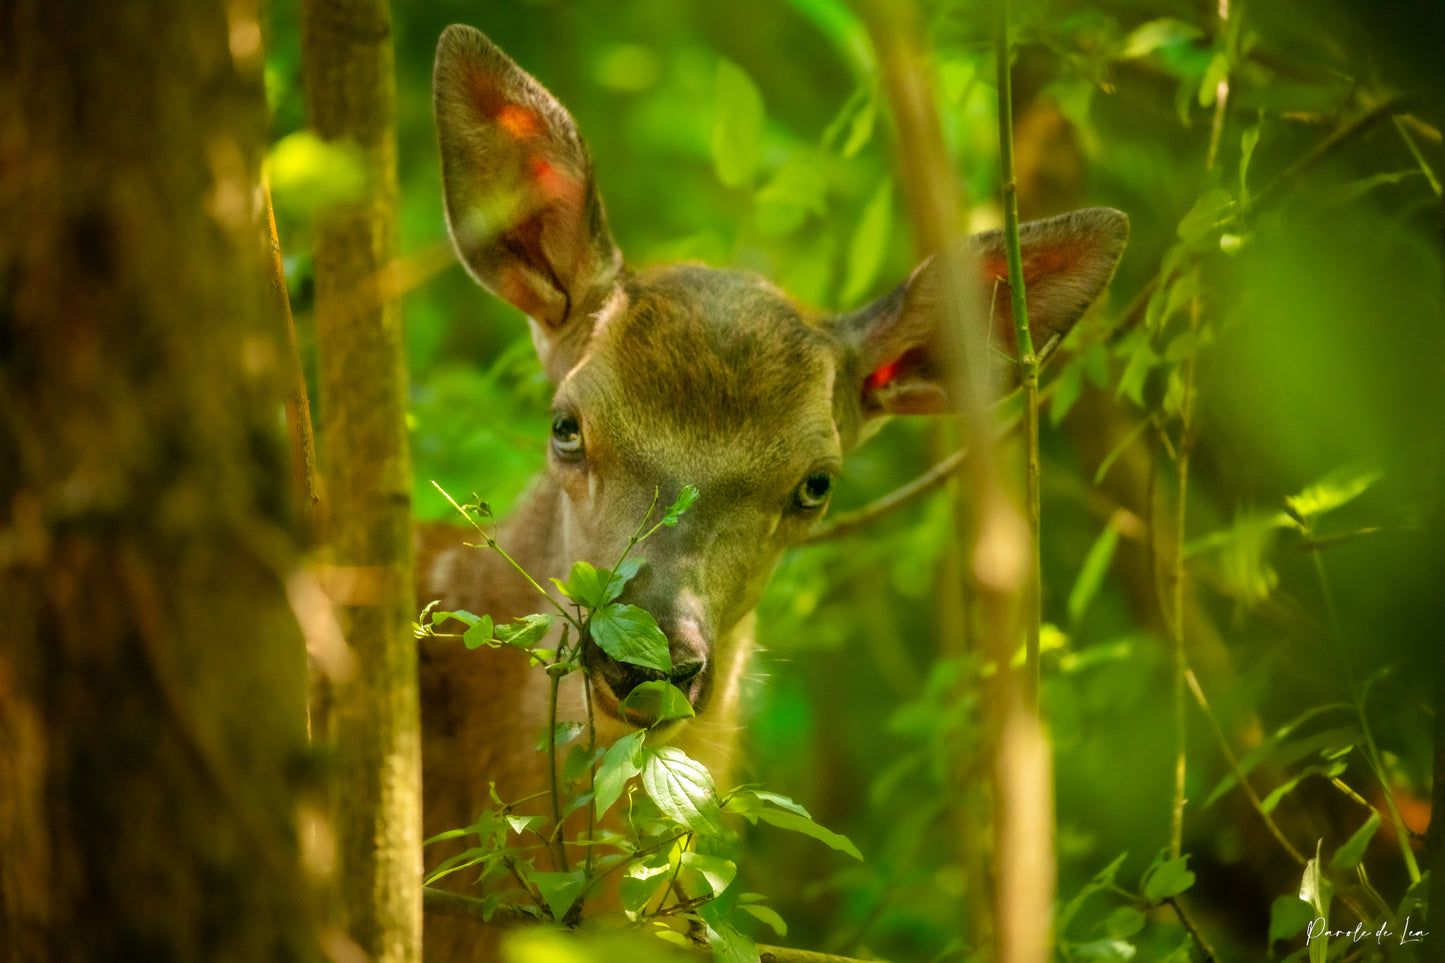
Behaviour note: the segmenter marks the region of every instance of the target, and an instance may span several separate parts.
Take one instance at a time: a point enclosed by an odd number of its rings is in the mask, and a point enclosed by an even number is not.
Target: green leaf
[[[1312,920],[1324,920],[1324,929],[1328,929],[1329,909],[1332,897],[1330,885],[1323,875],[1320,866],[1320,851],[1323,840],[1317,840],[1316,853],[1314,857],[1308,860],[1302,876],[1299,899],[1312,908],[1313,913]],[[1309,939],[1308,946],[1311,963],[1326,963],[1328,951],[1328,937],[1321,936]]]
[[[1209,64],[1201,81],[1198,92],[1198,101],[1200,106],[1207,108],[1213,106],[1217,98],[1220,84],[1228,78],[1230,70],[1228,57],[1222,50],[1215,53]]]
[[[685,485],[674,502],[665,513],[663,524],[668,527],[673,527],[677,524],[679,519],[695,502],[699,495],[698,489],[691,485]]]
[[[1077,959],[1102,963],[1122,963],[1133,959],[1137,950],[1133,945],[1121,940],[1108,939],[1076,944],[1071,947],[1074,957]]]
[[[1294,894],[1285,894],[1276,898],[1271,907],[1269,929],[1269,942],[1292,939],[1305,928],[1314,917],[1313,908]]]
[[[451,611],[433,610],[430,614],[433,625],[439,625],[449,620],[454,619],[469,627],[474,626],[480,622],[482,617],[464,610]]]
[[[542,896],[545,901],[554,921],[561,921],[586,888],[588,880],[584,869],[580,868],[567,873],[545,872],[535,872],[530,875],[530,879]]]
[[[520,836],[529,831],[546,823],[546,818],[538,815],[526,816],[511,814],[504,814],[503,819],[512,832]]]
[[[707,885],[712,896],[720,895],[731,884],[737,873],[737,867],[734,861],[718,856],[707,855],[692,851],[683,851],[681,858],[682,867],[700,875]]]
[[[634,710],[643,715],[655,719],[657,723],[695,716],[695,712],[688,699],[676,686],[666,680],[656,680],[639,684],[621,701],[621,708]]]
[[[1098,892],[1113,888],[1119,870],[1128,856],[1127,852],[1118,855],[1086,884],[1080,890],[1065,906],[1058,916],[1057,929],[1060,934],[1064,933],[1073,918],[1088,898]]]
[[[671,672],[672,666],[667,639],[651,615],[638,607],[628,604],[610,603],[594,612],[589,622],[591,637],[606,653],[616,660],[655,669],[662,672]]]
[[[1160,900],[1177,896],[1188,890],[1195,883],[1195,875],[1187,869],[1188,853],[1177,858],[1168,860],[1158,859],[1146,871],[1143,878],[1143,894],[1151,900]]]
[[[463,642],[468,649],[475,649],[485,645],[492,645],[497,643],[493,636],[494,626],[490,616],[482,616],[476,624],[470,626],[463,634]]]
[[[1372,813],[1363,825],[1341,846],[1336,850],[1330,862],[1330,869],[1335,872],[1343,872],[1354,869],[1362,860],[1367,846],[1381,825],[1381,815],[1376,811]]]
[[[691,831],[712,835],[722,835],[726,832],[721,821],[721,811],[710,772],[674,746],[660,746],[648,752],[641,774],[642,784],[650,797],[666,815]]]
[[[869,94],[861,107],[853,116],[849,125],[849,135],[841,150],[841,155],[844,159],[853,158],[871,138],[875,123],[877,99],[876,90],[870,90]]]
[[[1174,18],[1159,18],[1145,23],[1132,31],[1126,41],[1121,55],[1121,59],[1131,59],[1145,56],[1160,48],[1187,43],[1203,35],[1202,31],[1196,26]]]
[[[1149,374],[1161,361],[1158,355],[1152,350],[1147,337],[1140,339],[1131,355],[1123,373],[1120,378],[1116,396],[1127,398],[1140,408],[1145,407],[1142,393]]]
[[[847,263],[848,279],[842,298],[844,303],[851,304],[861,299],[869,290],[876,279],[888,246],[889,233],[892,217],[892,179],[885,179],[866,206],[851,241]]]
[[[1248,169],[1261,135],[1261,124],[1256,124],[1244,131],[1241,137],[1241,154],[1239,172],[1240,202],[1242,206],[1247,205],[1249,201],[1248,180]]]
[[[744,815],[781,828],[797,832],[820,841],[832,848],[861,861],[863,857],[861,853],[849,839],[818,824],[808,817],[794,812],[763,808]]]
[[[1349,468],[1344,468],[1332,472],[1297,495],[1285,498],[1286,503],[1294,514],[1307,522],[1343,506],[1357,498],[1383,477],[1382,472]]]
[[[737,188],[750,186],[762,154],[762,136],[764,124],[764,105],[758,90],[746,73],[734,64],[720,58],[716,75],[716,111],[711,142],[712,160],[720,181],[727,186]]]
[[[1119,537],[1118,529],[1111,519],[1089,549],[1069,596],[1067,606],[1070,622],[1077,625],[1102,583],[1109,570]]]
[[[1309,766],[1292,776],[1263,799],[1261,807],[1265,813],[1272,813],[1282,799],[1296,788],[1298,784],[1308,777],[1314,775],[1323,775],[1327,778],[1335,778],[1343,773],[1347,767],[1345,763],[1337,761],[1327,764]]]
[[[503,644],[519,648],[529,648],[541,640],[550,628],[554,617],[549,614],[533,614],[506,625],[494,627],[494,635],[497,641]]]
[[[697,909],[706,926],[708,939],[715,963],[758,963],[760,957],[757,949],[753,942],[738,930],[723,916],[720,908],[713,902],[706,902]]]
[[[557,722],[554,729],[556,745],[560,748],[575,739],[586,727],[586,722],[570,721]],[[538,740],[536,748],[539,752],[547,751],[548,741],[548,730],[544,727]]]
[[[605,583],[603,574],[588,562],[578,560],[573,566],[566,583],[558,582],[555,578],[553,581],[568,598],[590,608],[599,608],[603,603],[601,599]]]
[[[739,905],[738,909],[749,914],[771,928],[780,937],[786,937],[787,933],[786,921],[772,908],[751,903]]]
[[[1049,417],[1051,425],[1056,426],[1065,418],[1077,400],[1081,396],[1085,373],[1085,366],[1081,363],[1076,362],[1067,365],[1054,381],[1054,389],[1049,404]]]
[[[606,751],[595,777],[594,786],[596,811],[599,816],[607,812],[620,796],[626,783],[641,772],[644,731],[638,730],[620,738]]]
[[[671,866],[665,856],[658,860],[651,860],[633,865],[627,869],[628,875],[622,879],[620,889],[624,912],[632,919],[636,920],[663,887],[667,885],[671,878]]]
[[[1104,926],[1105,932],[1110,936],[1116,939],[1127,939],[1138,933],[1145,926],[1146,919],[1143,913],[1131,906],[1118,907],[1105,921]]]
[[[1234,214],[1234,199],[1223,189],[1215,188],[1202,195],[1180,222],[1177,231],[1179,238],[1188,243],[1197,242],[1226,222]]]

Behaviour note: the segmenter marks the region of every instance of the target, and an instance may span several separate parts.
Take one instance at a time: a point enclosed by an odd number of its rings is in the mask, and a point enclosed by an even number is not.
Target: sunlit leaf
[[[861,861],[863,857],[861,853],[849,839],[818,824],[808,817],[789,811],[765,808],[743,814],[751,820],[755,820],[803,834],[817,840],[834,849]]]
[[[594,789],[596,810],[599,816],[607,812],[620,796],[627,781],[640,773],[642,768],[642,749],[645,732],[638,730],[621,737],[605,753],[595,776]]]
[[[696,501],[699,496],[699,492],[697,488],[691,485],[684,485],[673,504],[667,509],[662,523],[668,527],[675,527],[681,517]]]
[[[672,683],[665,679],[646,682],[637,685],[622,701],[620,706],[661,722],[691,717],[696,714],[687,697]]]
[[[588,623],[593,641],[615,660],[668,672],[673,669],[667,640],[652,615],[634,605],[613,602],[595,611]]]
[[[463,634],[463,641],[467,648],[473,649],[494,643],[493,633],[494,629],[493,622],[490,616],[482,616],[477,622],[469,627]]]
[[[1286,503],[1296,516],[1308,521],[1345,505],[1357,498],[1383,477],[1383,473],[1377,471],[1345,468],[1331,473],[1297,495],[1285,498]]]
[[[1147,22],[1133,30],[1127,38],[1121,55],[1122,59],[1132,59],[1144,56],[1162,47],[1186,43],[1202,36],[1202,31],[1196,26],[1174,18],[1161,18]]]
[[[1071,952],[1076,959],[1101,963],[1122,963],[1133,959],[1137,951],[1133,945],[1121,940],[1107,939],[1072,945]]]
[[[684,851],[682,855],[682,866],[700,875],[707,885],[712,895],[719,895],[731,884],[737,873],[738,868],[734,861],[718,856],[707,855],[692,851]]]
[[[648,752],[641,774],[642,783],[648,794],[664,813],[690,830],[719,836],[725,832],[721,819],[721,810],[711,776],[705,768],[674,746],[661,746]]]

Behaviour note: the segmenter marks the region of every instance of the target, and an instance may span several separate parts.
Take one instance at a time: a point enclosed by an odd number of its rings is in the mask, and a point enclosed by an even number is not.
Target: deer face
[[[886,297],[844,316],[808,312],[762,279],[696,265],[672,265],[630,273],[610,236],[585,147],[570,116],[543,88],[475,29],[453,26],[441,38],[436,66],[435,101],[449,224],[458,254],[480,283],[528,314],[540,359],[556,387],[548,473],[562,493],[557,554],[610,568],[656,498],[666,505],[685,484],[701,494],[676,529],[662,531],[637,548],[646,563],[622,598],[653,613],[669,641],[676,683],[699,713],[707,709],[720,645],[755,606],[783,550],[800,541],[824,510],[845,452],[887,415],[941,413],[950,407],[937,345],[943,309],[939,273],[930,260]],[[1122,250],[1128,222],[1118,211],[1094,209],[1024,226],[1022,233],[1030,323],[1040,346],[1062,336],[1107,283]],[[590,644],[583,653],[599,708],[626,723],[646,725],[618,704],[639,682],[658,674],[614,660]],[[994,332],[1000,358],[1013,352],[1007,296],[970,306]],[[1001,239],[995,231],[970,242],[988,292],[1004,272]]]

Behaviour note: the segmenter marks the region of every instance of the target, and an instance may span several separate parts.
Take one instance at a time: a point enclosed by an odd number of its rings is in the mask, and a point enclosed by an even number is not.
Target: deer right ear
[[[597,308],[621,268],[621,256],[612,239],[594,182],[591,159],[571,117],[558,101],[482,33],[463,24],[447,27],[439,41],[434,73],[434,107],[440,150],[447,220],[455,249],[471,274],[489,290],[521,309],[542,329],[536,332],[549,342],[567,325]]]
[[[907,281],[880,299],[839,319],[839,327],[857,355],[859,409],[865,423],[879,415],[944,413],[955,408],[947,393],[938,344],[940,324],[947,315],[944,286],[937,261],[932,257],[917,268]],[[1020,239],[1029,325],[1036,353],[1048,354],[1108,284],[1121,257],[1128,235],[1128,218],[1121,212],[1106,208],[1091,208],[1021,225]],[[969,261],[979,269],[983,301],[976,309],[988,315],[992,367],[1006,369],[1010,378],[1016,373],[1015,339],[1002,232],[995,230],[971,237]]]

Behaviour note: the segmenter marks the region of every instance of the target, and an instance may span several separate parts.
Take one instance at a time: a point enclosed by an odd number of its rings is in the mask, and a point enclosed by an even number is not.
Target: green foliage
[[[552,811],[558,819],[585,807],[589,816],[589,831],[574,838],[557,819],[519,813],[523,801],[505,802],[492,793],[497,808],[484,811],[473,825],[440,833],[427,844],[474,838],[475,844],[447,858],[426,877],[429,884],[462,870],[475,870],[488,915],[506,904],[544,921],[573,927],[582,916],[586,901],[612,873],[621,873],[620,892],[626,915],[645,931],[670,942],[681,934],[651,924],[669,918],[691,923],[705,932],[716,959],[756,963],[760,955],[750,938],[731,921],[734,909],[783,933],[786,928],[779,913],[758,903],[762,896],[734,891],[740,838],[724,819],[725,812],[799,833],[862,860],[851,841],[816,824],[803,807],[784,796],[744,785],[721,797],[707,768],[661,738],[671,723],[694,715],[687,697],[666,679],[639,683],[620,704],[653,720],[651,727],[626,734],[606,747],[596,745],[591,700],[587,700],[587,722],[556,722],[543,735],[538,750],[551,752],[550,769],[557,770],[557,748],[586,731],[588,739],[571,748],[552,787]],[[535,615],[498,627],[488,615],[425,609],[415,627],[418,637],[459,638],[468,648],[508,646],[524,650],[551,679],[551,716],[556,716],[559,679],[581,670],[581,640],[589,637],[616,660],[663,672],[672,670],[667,642],[650,613],[616,600],[642,567],[641,559],[627,558],[635,546],[663,527],[673,527],[698,498],[697,488],[687,485],[649,528],[657,498],[611,570],[575,562],[567,581],[551,579],[559,593],[574,604],[574,612],[557,606],[566,626],[556,649],[539,648],[556,617]],[[484,527],[491,511],[479,500],[462,506],[443,491],[443,496],[472,524],[485,543],[473,548],[495,550],[517,565]],[[564,946],[544,938],[512,945],[514,959]],[[583,847],[586,856],[569,868],[567,847]],[[542,850],[556,855],[551,871],[537,868]],[[620,805],[622,819],[598,825]],[[462,633],[447,631],[449,621],[463,625]],[[619,821],[625,830],[604,828]],[[514,881],[521,889],[498,888]]]
[[[1416,840],[1403,827],[1430,791],[1430,702],[1439,669],[1438,573],[1445,570],[1440,504],[1445,338],[1439,282],[1439,5],[1232,1],[1226,25],[1214,3],[1177,8],[1126,0],[1014,1],[1016,127],[1025,218],[1098,203],[1129,212],[1132,238],[1107,302],[1081,323],[1045,372],[1043,572],[1045,619],[1063,631],[1044,660],[1043,707],[1054,749],[1059,958],[1168,959],[1188,940],[1180,921],[1136,889],[1168,834],[1173,748],[1172,666],[1164,635],[1181,450],[1190,450],[1183,534],[1188,655],[1208,710],[1186,690],[1185,870],[1198,876],[1180,895],[1223,962],[1324,953],[1305,943],[1299,867],[1264,822],[1306,855],[1322,835],[1331,928],[1407,914]],[[428,99],[434,39],[452,18],[473,21],[560,97],[588,140],[611,227],[634,266],[689,257],[760,272],[814,308],[845,311],[903,279],[916,262],[892,140],[893,120],[863,20],[842,1],[395,7],[403,248],[409,258],[446,244]],[[969,959],[987,947],[988,767],[982,763],[985,671],[971,651],[973,625],[938,615],[961,590],[950,504],[941,496],[908,505],[853,538],[812,546],[785,559],[758,613],[761,643],[744,752],[762,783],[782,786],[870,854],[866,867],[776,832],[748,852],[729,891],[766,888],[797,945],[892,959]],[[521,320],[454,268],[407,292],[417,512],[435,518],[449,510],[427,479],[459,492],[484,487],[504,514],[544,462],[549,392]],[[980,229],[998,223],[991,4],[922,4],[943,137]],[[832,510],[855,509],[911,480],[960,441],[947,429],[900,419],[850,456]],[[272,178],[304,358],[311,362],[306,203],[320,194],[278,175],[297,140],[272,152]],[[267,77],[279,143],[304,123],[292,0],[271,3]],[[646,745],[604,752],[593,809],[661,818],[640,782]],[[645,915],[686,871],[664,834],[616,874],[633,913]],[[516,848],[521,872],[547,830],[495,817],[467,840]],[[474,863],[490,901],[523,894],[502,860]],[[506,644],[509,626],[478,627],[458,625],[468,644]],[[751,936],[766,922],[737,894],[730,919]],[[580,958],[647,960],[643,949],[601,956],[567,941]],[[596,581],[574,572],[565,580],[595,602]],[[753,830],[722,793],[723,822]]]

